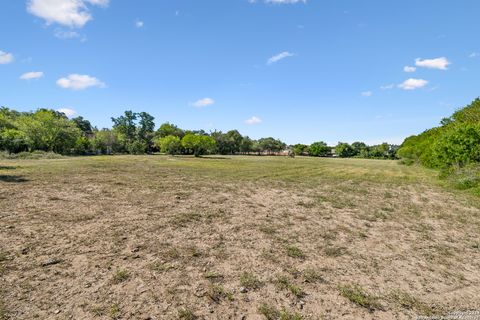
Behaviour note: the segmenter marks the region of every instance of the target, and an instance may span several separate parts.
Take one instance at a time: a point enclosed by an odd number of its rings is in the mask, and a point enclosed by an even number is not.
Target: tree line
[[[236,130],[231,130],[227,132],[215,131],[207,133],[203,130],[184,130],[171,123],[163,123],[156,131],[154,117],[145,112],[126,111],[120,116],[111,118],[112,122],[112,129],[98,129],[91,125],[90,121],[80,116],[70,119],[63,113],[48,109],[39,109],[33,112],[19,112],[2,106],[0,110],[0,149],[9,153],[32,152],[37,150],[67,155],[112,154],[144,154],[160,152],[172,155],[192,155],[199,156],[207,154],[213,154],[232,155],[236,154],[255,155],[275,155],[281,153],[307,156],[326,157],[331,156],[395,159],[398,146],[385,143],[373,146],[369,146],[362,142],[356,142],[352,144],[342,143],[332,147],[321,141],[310,145],[300,144],[290,146],[278,139],[267,137],[256,140],[241,134]]]
[[[418,163],[424,166],[436,169],[440,171],[440,176],[449,181],[450,184],[460,189],[471,189],[474,194],[480,195],[480,100],[478,97],[470,104],[463,108],[456,111],[450,117],[442,119],[439,126],[427,130],[420,134],[409,137],[405,140],[398,151],[398,155],[402,158],[402,162],[406,164]]]
[[[425,166],[432,168],[446,169],[454,167],[462,167],[480,162],[480,100],[478,97],[470,104],[463,108],[456,111],[452,116],[442,119],[440,126],[427,130],[420,134],[408,137],[403,143],[398,151],[398,155],[408,163],[417,162]]]

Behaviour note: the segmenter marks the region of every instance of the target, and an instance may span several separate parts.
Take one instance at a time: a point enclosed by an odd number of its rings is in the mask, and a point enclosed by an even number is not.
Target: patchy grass
[[[197,318],[193,312],[192,310],[183,308],[178,311],[178,319],[183,320],[193,320],[197,319]]]
[[[420,315],[425,316],[430,316],[434,314],[433,309],[422,301],[406,292],[397,289],[391,292],[390,298],[393,302],[402,308],[413,310]]]
[[[303,276],[306,283],[325,283],[326,281],[322,276],[320,272],[319,273],[316,269],[310,268],[304,269]]]
[[[258,311],[260,314],[264,316],[266,320],[300,320],[304,318],[298,313],[293,313],[288,311],[284,308],[278,309],[275,307],[264,303],[259,306]]]
[[[381,305],[378,298],[366,292],[364,288],[357,284],[351,285],[343,285],[339,286],[340,293],[343,297],[360,306],[366,308],[371,311],[381,309]]]
[[[70,319],[119,318],[150,318],[183,319],[236,318],[240,315],[257,313],[268,319],[296,319],[312,317],[338,319],[348,317],[357,319],[394,318],[413,318],[420,314],[428,314],[440,297],[448,310],[474,310],[478,303],[471,293],[480,281],[478,268],[480,215],[479,200],[465,191],[447,189],[448,181],[438,179],[436,172],[417,166],[400,166],[397,162],[356,159],[337,159],[229,156],[225,157],[99,156],[52,159],[0,160],[0,273],[2,284],[3,313],[25,319],[50,319],[61,304],[61,317]],[[376,292],[387,293],[378,298],[356,285],[339,286],[355,283],[374,283]],[[60,259],[62,264],[42,265],[51,259]],[[408,288],[408,292],[395,292],[399,288]],[[379,316],[379,300],[383,311]]]
[[[126,270],[117,270],[113,276],[113,280],[112,278],[114,284],[119,284],[128,280],[131,276],[130,272]]]
[[[240,279],[240,285],[245,288],[254,290],[255,289],[259,289],[262,285],[262,283],[254,273],[245,271],[241,274]]]
[[[207,291],[207,296],[214,302],[218,303],[225,299],[232,301],[234,300],[234,298],[233,293],[226,290],[220,285],[214,284],[210,284]]]
[[[304,291],[298,286],[291,282],[291,280],[286,276],[279,276],[275,281],[278,287],[283,290],[288,290],[294,296],[299,299],[303,298],[306,295]]]
[[[299,248],[295,246],[291,245],[290,245],[286,247],[286,252],[288,256],[293,258],[304,259],[306,256],[304,252]]]

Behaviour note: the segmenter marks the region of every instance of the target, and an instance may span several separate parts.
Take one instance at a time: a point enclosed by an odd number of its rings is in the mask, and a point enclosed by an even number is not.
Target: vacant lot
[[[0,319],[380,319],[410,319],[417,315],[439,314],[451,311],[480,309],[480,211],[477,198],[449,191],[440,184],[434,173],[418,167],[406,167],[390,161],[259,157],[195,158],[152,156],[115,156],[0,162]]]

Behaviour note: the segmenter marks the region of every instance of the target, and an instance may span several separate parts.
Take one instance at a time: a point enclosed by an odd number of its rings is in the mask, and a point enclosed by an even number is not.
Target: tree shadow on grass
[[[18,167],[12,166],[4,166],[0,165],[0,170],[13,170],[17,168]]]
[[[217,156],[201,156],[199,157],[195,157],[198,159],[203,159],[220,160],[229,160],[231,159],[227,157]]]
[[[25,177],[14,175],[0,175],[0,182],[18,183],[20,183],[29,181],[30,180],[23,178]]]

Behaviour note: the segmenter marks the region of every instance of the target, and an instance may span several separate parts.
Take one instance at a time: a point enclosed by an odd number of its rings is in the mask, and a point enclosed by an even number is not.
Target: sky
[[[223,130],[235,129],[253,138],[272,136],[291,144],[325,141],[329,143],[363,141],[372,144],[384,142],[401,143],[404,138],[439,124],[440,120],[479,96],[480,50],[478,15],[480,11],[480,0],[408,0],[396,1],[374,0],[30,0],[2,0],[0,4],[0,104],[21,111],[49,108],[63,111],[71,117],[83,116],[99,128],[111,126],[111,117],[121,115],[125,110],[144,111],[154,116],[157,126],[167,121],[186,129]]]

